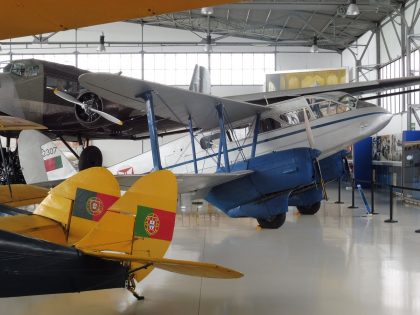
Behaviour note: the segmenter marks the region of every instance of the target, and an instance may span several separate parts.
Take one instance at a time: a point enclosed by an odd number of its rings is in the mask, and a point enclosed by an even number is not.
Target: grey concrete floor
[[[399,201],[395,203],[397,224],[383,223],[388,216],[388,193],[382,193],[377,196],[377,210],[381,213],[372,217],[364,217],[364,208],[349,210],[350,192],[343,190],[344,205],[335,205],[336,189],[332,186],[329,190],[330,200],[323,203],[321,210],[314,216],[301,216],[291,207],[285,224],[280,230],[260,230],[253,219],[230,219],[223,216],[193,215],[178,215],[174,239],[166,257],[214,262],[234,268],[243,272],[246,277],[236,280],[218,280],[194,278],[156,270],[138,286],[138,291],[147,298],[139,303],[124,289],[105,290],[93,292],[0,299],[0,315],[12,315],[33,314],[53,315],[87,314],[91,315],[132,314],[174,315],[181,314],[285,314],[289,315],[322,314],[384,314],[420,314],[420,234],[415,234],[414,230],[420,227],[420,208],[405,206]],[[356,204],[361,205],[360,197],[356,194]]]

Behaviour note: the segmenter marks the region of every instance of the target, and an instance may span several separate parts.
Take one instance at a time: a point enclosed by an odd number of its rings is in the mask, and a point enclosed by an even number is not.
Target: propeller
[[[123,122],[117,118],[107,113],[90,107],[86,104],[82,103],[72,96],[57,89],[54,89],[54,94],[63,99],[69,102],[79,106],[84,110],[87,112],[92,112],[96,113],[105,119],[111,122],[119,125],[123,125]]]
[[[314,139],[311,127],[309,123],[309,120],[306,112],[307,110],[305,107],[303,110],[304,117],[304,121],[306,132],[306,133],[310,148],[314,150],[315,144]],[[318,158],[315,158],[318,172],[320,176],[320,181],[325,200],[328,200],[328,197],[326,189],[321,170],[320,164]]]

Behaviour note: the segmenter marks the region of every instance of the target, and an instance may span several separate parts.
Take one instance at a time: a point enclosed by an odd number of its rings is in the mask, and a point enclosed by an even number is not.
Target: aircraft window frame
[[[40,73],[40,69],[39,65],[36,65],[26,64],[22,62],[14,62],[4,68],[6,73],[6,68],[8,73],[11,73],[17,76],[22,77],[35,77],[39,75]]]
[[[10,73],[11,73],[20,77],[23,77],[25,72],[26,66],[24,63],[20,62],[13,62],[10,69]]]

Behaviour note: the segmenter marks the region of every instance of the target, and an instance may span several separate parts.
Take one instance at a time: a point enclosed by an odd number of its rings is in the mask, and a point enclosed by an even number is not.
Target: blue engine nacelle
[[[321,152],[308,148],[298,148],[262,155],[244,162],[239,163],[232,167],[232,171],[247,170],[253,170],[253,173],[237,180],[214,187],[208,194],[205,199],[232,217],[245,217],[264,218],[268,219],[273,216],[278,214],[287,212],[288,201],[288,197],[291,191],[297,188],[311,184],[316,181],[316,174],[314,166],[315,159]]]
[[[336,179],[343,176],[346,172],[343,159],[349,154],[347,150],[342,150],[342,151],[321,160],[319,162],[323,179],[325,183]],[[319,184],[314,187],[301,191],[296,191],[292,193],[289,199],[288,206],[309,206],[321,201],[323,198],[323,193],[322,188],[320,184]],[[320,183],[320,179],[319,174],[317,174],[317,182]]]

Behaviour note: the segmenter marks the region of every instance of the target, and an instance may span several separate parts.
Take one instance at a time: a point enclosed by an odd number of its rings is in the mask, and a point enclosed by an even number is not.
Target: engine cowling
[[[97,127],[99,123],[103,118],[96,113],[89,110],[91,107],[98,110],[103,111],[103,101],[99,96],[94,93],[90,92],[85,92],[78,97],[78,101],[79,101],[87,105],[85,110],[79,106],[75,106],[75,115],[77,119],[80,123],[86,127]]]

